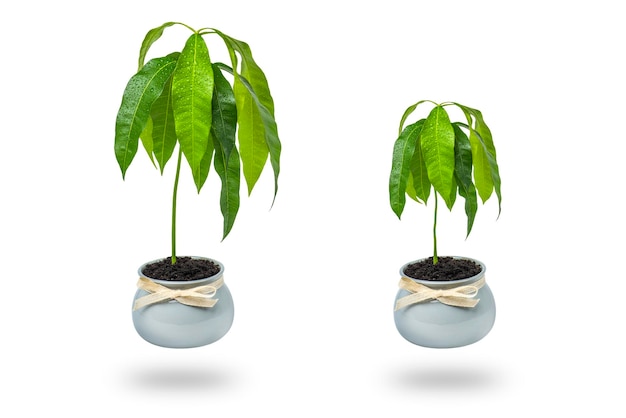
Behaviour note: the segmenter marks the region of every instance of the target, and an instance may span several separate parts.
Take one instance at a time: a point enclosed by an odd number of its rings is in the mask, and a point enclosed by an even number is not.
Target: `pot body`
[[[489,286],[485,283],[478,291],[476,298],[481,300],[474,308],[469,308],[446,305],[436,300],[428,301],[407,306],[395,311],[394,318],[397,330],[406,340],[417,345],[433,348],[451,348],[464,346],[477,342],[487,335],[494,325],[496,312],[495,301]],[[472,284],[484,277],[486,270],[485,264],[476,260],[470,259],[482,267],[481,273],[466,279],[451,281],[429,281],[409,278],[415,282],[434,289],[448,289]],[[411,293],[408,290],[399,289],[395,301]],[[407,266],[422,260],[417,260],[406,264],[400,269],[401,276],[406,277],[404,270]]]
[[[224,282],[217,290],[214,297],[218,302],[212,307],[208,308],[185,305],[174,300],[165,301],[146,306],[132,312],[133,324],[138,334],[145,340],[158,346],[170,348],[189,348],[202,346],[213,343],[223,337],[229,330],[232,324],[234,316],[234,306],[232,297],[228,288]],[[208,278],[190,281],[172,281],[156,280],[145,276],[142,272],[144,267],[152,262],[142,265],[138,271],[139,275],[163,286],[173,289],[187,289],[211,284],[221,278],[224,272],[224,267],[220,262],[210,259],[220,267],[220,272]],[[139,288],[134,297],[133,302],[149,293]]]

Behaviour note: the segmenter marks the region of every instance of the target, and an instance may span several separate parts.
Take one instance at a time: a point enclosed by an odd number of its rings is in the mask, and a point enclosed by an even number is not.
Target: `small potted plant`
[[[177,348],[202,346],[216,341],[225,335],[232,325],[234,311],[232,297],[223,279],[224,267],[219,261],[203,257],[179,257],[176,251],[176,206],[178,185],[183,159],[188,163],[198,194],[202,188],[212,166],[221,180],[220,206],[223,217],[223,239],[231,232],[239,208],[240,173],[243,172],[249,194],[254,187],[269,157],[274,175],[274,199],[277,191],[281,148],[274,116],[274,104],[265,75],[254,60],[249,45],[216,29],[207,28],[196,30],[179,22],[168,22],[148,32],[140,48],[138,72],[131,77],[124,91],[115,126],[115,154],[124,178],[141,142],[153,164],[159,168],[162,175],[167,162],[175,154],[176,168],[173,188],[170,256],[143,264],[139,269],[138,289],[135,295],[132,315],[135,328],[144,339],[159,346]],[[192,32],[181,51],[145,61],[149,49],[162,35],[165,29],[174,25],[186,27]],[[223,40],[231,65],[212,61],[204,39],[205,35],[215,35]]]
[[[481,262],[467,257],[442,257],[438,255],[436,234],[438,205],[440,198],[451,211],[458,195],[464,198],[467,223],[466,237],[471,232],[478,206],[478,196],[484,204],[495,192],[501,209],[500,175],[491,133],[480,111],[458,103],[448,102],[439,104],[425,99],[407,108],[400,121],[400,133],[394,145],[392,166],[389,184],[391,210],[400,218],[408,197],[425,205],[432,193],[434,199],[433,256],[406,263],[400,270],[400,287],[395,300],[394,320],[399,333],[410,342],[421,346],[439,348],[458,347],[474,343],[489,333],[495,321],[495,301],[485,279],[486,266]],[[406,120],[422,102],[434,105],[427,117],[405,127]],[[450,105],[458,108],[466,121],[452,122],[446,110]]]

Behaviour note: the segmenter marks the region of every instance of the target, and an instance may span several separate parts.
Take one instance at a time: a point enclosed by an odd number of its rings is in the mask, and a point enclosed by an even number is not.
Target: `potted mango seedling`
[[[408,107],[401,119],[399,136],[394,145],[392,166],[389,183],[390,203],[393,211],[400,219],[408,196],[415,201],[426,204],[432,194],[434,202],[433,242],[433,256],[406,263],[400,270],[401,280],[395,302],[394,318],[397,329],[404,338],[417,345],[436,348],[458,347],[474,343],[489,333],[495,321],[495,302],[491,291],[485,281],[486,266],[481,262],[468,257],[453,256],[439,257],[437,247],[437,213],[440,199],[451,211],[458,195],[464,199],[467,222],[466,237],[471,233],[478,206],[478,197],[484,204],[495,192],[501,209],[500,177],[492,135],[480,111],[457,103],[449,102],[438,104],[426,99]],[[404,127],[408,117],[423,103],[434,105],[428,116]],[[453,105],[465,116],[465,121],[452,122],[446,109]]]
[[[139,281],[134,300],[132,317],[136,332],[147,341],[159,346],[175,348],[197,347],[215,342],[226,334],[232,325],[234,310],[232,297],[224,281],[224,266],[218,261],[207,257],[179,256],[176,251],[176,206],[178,185],[183,161],[187,161],[196,189],[200,193],[212,167],[221,180],[220,206],[223,217],[223,239],[227,236],[234,224],[240,203],[240,175],[242,171],[250,194],[269,159],[274,173],[274,200],[277,192],[281,147],[274,115],[274,104],[265,75],[253,58],[249,45],[218,30],[207,28],[196,30],[182,23],[168,22],[148,32],[140,48],[138,72],[131,77],[124,91],[115,126],[115,154],[124,179],[141,142],[150,159],[163,175],[165,167],[173,155],[176,166],[173,189],[171,228],[171,256],[142,264],[139,270]],[[184,26],[192,32],[181,51],[144,61],[150,48],[168,27]],[[230,65],[212,61],[204,36],[218,36],[224,43]]]

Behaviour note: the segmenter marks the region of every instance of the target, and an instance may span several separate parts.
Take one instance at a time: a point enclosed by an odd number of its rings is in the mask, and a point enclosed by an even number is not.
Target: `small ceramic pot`
[[[201,307],[185,305],[175,300],[168,300],[142,307],[132,312],[133,323],[138,334],[145,340],[156,345],[169,348],[189,348],[202,346],[213,343],[223,337],[229,330],[232,324],[234,316],[234,306],[231,294],[224,282],[215,292],[213,298],[219,301],[212,307]],[[144,267],[154,261],[142,265],[138,270],[139,276],[170,289],[188,289],[211,284],[223,277],[224,267],[221,263],[215,260],[210,260],[220,267],[220,271],[216,275],[202,279],[190,281],[171,281],[157,280],[147,277],[143,273]],[[139,288],[134,295],[133,304],[140,298],[150,293]]]
[[[476,307],[467,307],[451,306],[435,300],[431,300],[406,306],[394,311],[394,318],[397,330],[409,342],[425,347],[436,348],[451,348],[465,346],[479,341],[489,333],[495,321],[496,310],[494,297],[489,287],[486,283],[476,292],[475,299],[480,299]],[[485,276],[486,268],[482,262],[470,259],[482,267],[482,271],[475,276],[461,280],[449,281],[431,281],[408,278],[415,282],[433,289],[449,289],[473,285]],[[408,290],[400,289],[396,296],[396,302],[401,298],[411,294]],[[407,266],[423,260],[417,260],[406,264],[400,269],[400,276],[407,277],[403,272]]]

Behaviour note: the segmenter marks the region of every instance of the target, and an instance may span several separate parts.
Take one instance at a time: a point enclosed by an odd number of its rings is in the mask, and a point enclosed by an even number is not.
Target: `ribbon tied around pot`
[[[219,300],[213,298],[219,288],[223,285],[224,281],[222,277],[218,279],[210,284],[187,289],[172,289],[154,282],[146,278],[140,277],[136,287],[149,293],[137,299],[134,304],[133,311],[149,305],[168,300],[175,300],[180,303],[190,306],[210,308],[214,306]]]
[[[447,289],[435,289],[416,282],[407,277],[402,277],[398,287],[411,293],[397,300],[395,308],[396,311],[407,306],[432,300],[436,300],[446,305],[471,308],[476,306],[480,299],[475,299],[479,289],[485,285],[485,278],[483,277],[470,285],[466,285]]]

